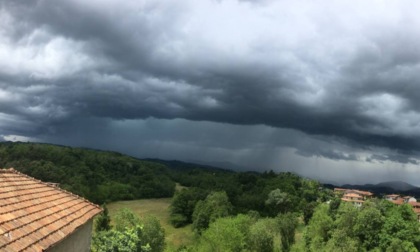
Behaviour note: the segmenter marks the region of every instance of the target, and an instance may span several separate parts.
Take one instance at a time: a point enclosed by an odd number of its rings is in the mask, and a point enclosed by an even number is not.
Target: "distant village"
[[[374,198],[374,194],[368,191],[365,191],[354,189],[334,188],[334,193],[339,196],[341,196],[341,200],[346,202],[350,202],[359,207],[363,204],[366,200]],[[417,202],[416,198],[409,196],[404,196],[397,194],[389,194],[391,195],[386,195],[382,198],[398,205],[407,204],[411,205],[413,207],[413,211],[417,214],[417,218],[420,222],[420,202]]]

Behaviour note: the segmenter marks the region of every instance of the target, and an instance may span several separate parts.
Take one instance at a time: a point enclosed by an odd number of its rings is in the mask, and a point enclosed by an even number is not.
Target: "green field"
[[[165,230],[166,241],[167,245],[167,250],[171,250],[175,249],[184,244],[187,245],[191,244],[194,236],[190,225],[180,228],[175,228],[170,224],[169,219],[169,209],[171,198],[164,198],[162,199],[148,199],[128,201],[119,201],[111,203],[107,205],[111,218],[115,215],[118,210],[122,208],[126,208],[130,209],[139,216],[142,217],[150,215],[155,217],[159,219],[162,226]]]

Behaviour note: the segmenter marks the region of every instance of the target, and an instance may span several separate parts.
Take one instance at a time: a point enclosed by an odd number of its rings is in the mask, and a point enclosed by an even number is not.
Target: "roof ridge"
[[[2,168],[0,169],[0,173],[15,173],[18,171],[16,170],[12,167],[9,168]]]
[[[83,200],[89,204],[90,204],[101,209],[102,209],[100,206],[89,201],[83,197],[80,196],[72,193],[73,192],[67,191],[59,187],[52,185],[47,182],[44,182],[33,177],[32,177],[20,172],[12,167],[9,168],[4,168],[0,169],[0,173],[11,173],[18,174],[36,182],[41,183],[49,187],[52,187],[57,189],[63,192],[67,193],[76,197]]]

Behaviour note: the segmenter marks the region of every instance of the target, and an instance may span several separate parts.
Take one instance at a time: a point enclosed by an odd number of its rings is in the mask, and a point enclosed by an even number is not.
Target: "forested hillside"
[[[171,204],[168,213],[170,222],[174,227],[191,226],[196,238],[187,246],[181,246],[177,251],[417,251],[420,245],[419,221],[409,205],[398,206],[383,200],[375,199],[365,202],[362,207],[358,208],[348,203],[344,203],[329,189],[323,187],[318,181],[302,178],[290,172],[276,173],[272,171],[260,173],[254,172],[237,172],[174,161],[150,160],[141,160],[118,153],[35,143],[20,143],[2,142],[0,146],[0,167],[5,168],[11,167],[43,181],[59,183],[61,187],[83,196],[96,203],[135,199],[172,197]],[[138,251],[153,251],[160,252],[165,249],[164,232],[157,219],[139,219],[132,213],[124,209],[116,220],[114,229],[109,224],[109,217],[104,214],[99,218],[95,226],[96,232],[93,239],[92,251],[123,251],[127,243]],[[131,223],[128,228],[118,228],[120,221],[126,227],[127,221]],[[178,182],[178,190],[174,190]]]
[[[273,206],[265,204],[266,196],[272,191],[279,188],[282,192],[283,202],[275,207],[291,210],[302,208],[319,197],[319,182],[303,179],[296,175],[289,173],[283,173],[277,174],[273,172],[258,173],[254,172],[243,172],[239,173],[226,170],[174,161],[148,160],[141,160],[118,153],[37,143],[22,143],[2,142],[0,146],[0,167],[6,168],[11,167],[43,181],[59,183],[61,187],[84,197],[96,203],[124,200],[148,198],[172,197],[175,191],[175,183],[179,182],[182,186],[189,187],[188,193],[196,200],[204,199],[211,191],[222,191],[226,193],[233,205],[235,212],[259,211],[264,215],[274,215]],[[178,194],[178,198],[184,197]],[[186,216],[187,220],[192,217]]]
[[[52,182],[59,183],[62,188],[84,197],[96,203],[102,203],[106,201],[125,200],[143,198],[148,198],[171,197],[175,189],[175,184],[170,177],[167,167],[158,163],[154,162],[143,161],[114,152],[108,152],[36,143],[18,143],[4,142],[0,144],[0,167],[7,168],[12,167],[28,175],[46,182]]]

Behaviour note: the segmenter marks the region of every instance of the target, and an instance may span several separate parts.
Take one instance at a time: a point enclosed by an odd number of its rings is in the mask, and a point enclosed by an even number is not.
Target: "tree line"
[[[153,198],[172,197],[175,190],[175,183],[170,176],[168,168],[162,164],[140,160],[114,152],[99,151],[86,149],[36,143],[23,143],[1,142],[0,147],[0,167],[7,168],[12,167],[23,173],[45,182],[59,183],[60,187],[86,198],[95,203],[101,204],[105,202],[146,198]]]
[[[319,182],[301,177],[289,172],[276,173],[271,171],[261,173],[253,172],[237,172],[176,162],[152,160],[141,160],[116,153],[44,144],[0,142],[0,167],[13,167],[20,171],[43,181],[59,183],[61,187],[97,203],[134,199],[172,197],[170,209],[170,221],[175,228],[190,225],[197,237],[192,245],[179,247],[178,251],[380,251],[417,251],[420,247],[420,225],[410,205],[396,205],[384,200],[374,199],[366,202],[359,208],[348,203],[344,203],[329,189],[322,186]],[[139,219],[125,209],[114,220],[114,227],[109,227],[109,219],[104,212],[94,225],[98,227],[92,245],[93,251],[164,251],[164,233],[157,219]],[[175,190],[176,183],[182,186],[181,190]]]

